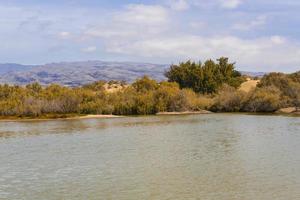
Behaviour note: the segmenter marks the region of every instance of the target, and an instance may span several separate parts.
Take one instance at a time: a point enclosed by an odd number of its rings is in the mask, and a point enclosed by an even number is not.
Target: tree
[[[165,72],[165,76],[167,77],[169,82],[177,82],[181,88],[189,88],[193,89],[197,93],[209,94],[214,93],[225,83],[236,88],[243,82],[243,80],[240,73],[234,70],[235,63],[229,63],[227,58],[222,57],[217,60],[218,62],[217,64],[212,60],[207,60],[203,65],[201,62],[197,63],[189,61],[181,63],[178,65],[171,65],[169,70]]]

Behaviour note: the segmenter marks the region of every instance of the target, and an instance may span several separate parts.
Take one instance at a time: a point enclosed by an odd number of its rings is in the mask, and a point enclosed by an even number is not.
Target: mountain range
[[[110,80],[123,80],[129,83],[142,76],[147,75],[157,80],[165,80],[164,73],[170,65],[145,63],[127,62],[117,62],[95,61],[80,61],[78,62],[67,62],[51,63],[43,65],[24,65],[12,63],[0,64],[0,83],[3,84],[5,83],[10,84],[25,85],[34,82],[38,82],[43,85],[54,83],[72,87],[79,86],[96,81],[101,80],[109,81]],[[250,76],[262,76],[266,73],[260,72],[243,72],[241,73]]]

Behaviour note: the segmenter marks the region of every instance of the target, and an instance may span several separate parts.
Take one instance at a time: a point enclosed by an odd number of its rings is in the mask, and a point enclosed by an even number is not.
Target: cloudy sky
[[[159,63],[174,63],[188,59],[201,60],[223,56],[229,57],[233,61],[237,62],[238,69],[254,71],[281,71],[288,72],[300,70],[300,0],[294,0],[141,0],[20,0],[0,0],[0,63],[13,62],[27,64],[40,64],[50,62],[88,60],[137,61]]]

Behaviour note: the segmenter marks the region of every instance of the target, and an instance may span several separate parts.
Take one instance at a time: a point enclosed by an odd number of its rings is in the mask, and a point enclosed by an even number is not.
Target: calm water
[[[251,200],[300,200],[300,118],[279,116],[264,116],[221,114],[207,115],[147,117],[138,117],[114,119],[97,119],[36,122],[0,122],[0,199],[50,200],[121,199],[137,200],[146,199],[174,199]]]

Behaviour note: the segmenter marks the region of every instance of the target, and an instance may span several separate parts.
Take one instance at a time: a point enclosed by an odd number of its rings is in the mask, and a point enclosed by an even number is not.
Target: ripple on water
[[[276,116],[235,115],[227,114],[215,114],[211,115],[134,117],[111,119],[98,119],[58,121],[0,123],[0,199],[93,199],[220,199],[224,200],[245,199],[259,199],[263,200],[276,199],[300,199],[300,159],[297,155],[300,151],[300,118]]]

